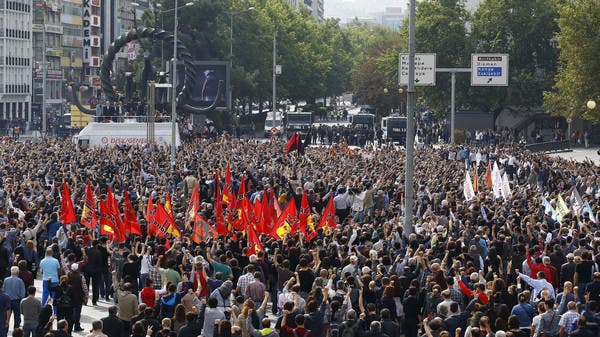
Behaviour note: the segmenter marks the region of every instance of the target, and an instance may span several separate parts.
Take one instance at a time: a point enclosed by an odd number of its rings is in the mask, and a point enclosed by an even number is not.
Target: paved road
[[[558,157],[575,161],[580,162],[586,161],[588,158],[594,162],[595,164],[600,165],[600,157],[598,154],[598,148],[591,148],[587,149],[583,148],[576,148],[570,152],[565,152],[550,154],[550,156],[554,157]]]
[[[73,332],[73,336],[83,336],[87,335],[90,331],[92,322],[107,316],[108,314],[108,307],[113,303],[108,303],[102,299],[98,301],[98,306],[83,306],[82,310],[81,321],[81,325],[84,331],[78,332]],[[35,280],[35,286],[37,290],[36,298],[42,299],[41,298],[42,281],[38,279],[39,280]],[[9,331],[9,337],[11,334],[14,323],[12,317],[11,319]],[[53,328],[56,328],[56,324],[55,324]]]

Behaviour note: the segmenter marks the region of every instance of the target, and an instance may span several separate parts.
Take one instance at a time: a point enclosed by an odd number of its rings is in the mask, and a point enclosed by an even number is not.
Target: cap
[[[570,260],[574,259],[574,254],[572,253],[568,253],[566,257],[566,258]]]
[[[73,263],[71,266],[71,270],[73,271],[77,271],[79,267],[80,266],[76,263]]]

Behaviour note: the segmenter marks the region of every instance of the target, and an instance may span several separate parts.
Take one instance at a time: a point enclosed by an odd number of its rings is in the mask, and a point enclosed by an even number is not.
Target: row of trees
[[[231,60],[233,65],[231,78],[234,102],[269,102],[271,95],[272,63],[272,40],[276,33],[278,64],[282,65],[283,73],[278,78],[278,97],[293,101],[312,100],[353,91],[363,102],[384,110],[398,107],[405,96],[398,91],[398,54],[407,51],[408,40],[407,24],[397,31],[352,22],[342,27],[337,19],[327,19],[318,25],[306,9],[292,9],[285,0],[195,0],[195,6],[185,7],[179,18],[180,38],[198,60]],[[544,104],[550,111],[571,116],[584,114],[587,99],[600,96],[600,59],[595,54],[600,37],[600,2],[593,0],[484,0],[475,13],[469,13],[458,0],[422,0],[417,4],[417,52],[437,53],[437,67],[470,67],[470,53],[509,53],[509,87],[471,87],[469,75],[457,75],[457,103],[462,108],[498,112],[505,107],[517,112],[537,108]],[[438,74],[436,87],[418,87],[418,103],[440,114],[448,112],[450,99],[450,74]],[[144,25],[173,29],[173,15],[156,15],[149,10],[143,17]],[[164,11],[174,7],[174,0],[158,0]],[[231,22],[233,25],[233,55],[229,55]],[[587,112],[585,118],[598,119],[598,114]],[[165,45],[165,54],[170,56],[170,49]]]

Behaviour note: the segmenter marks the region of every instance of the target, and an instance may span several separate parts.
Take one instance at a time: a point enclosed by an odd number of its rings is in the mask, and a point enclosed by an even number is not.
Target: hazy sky
[[[368,17],[370,13],[379,12],[383,11],[387,7],[399,7],[406,8],[407,0],[324,0],[325,8],[325,17],[334,17],[342,19],[342,22],[346,22],[347,20],[351,20],[356,17]]]

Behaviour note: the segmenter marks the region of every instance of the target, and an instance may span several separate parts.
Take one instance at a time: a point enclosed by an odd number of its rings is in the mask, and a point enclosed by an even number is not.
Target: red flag
[[[173,220],[169,215],[162,204],[158,203],[156,207],[155,220],[156,225],[157,229],[157,237],[163,237],[168,238],[170,233],[169,232],[169,227],[174,225]]]
[[[192,241],[198,244],[205,240],[208,234],[209,234],[214,238],[218,236],[218,234],[214,228],[201,216],[196,216],[195,220],[193,233],[192,237]]]
[[[273,205],[272,209],[274,210],[275,217],[272,217],[275,219],[279,217],[281,215],[282,211],[280,205],[276,196],[275,195],[273,188],[271,188],[269,192],[269,194],[271,201]]]
[[[199,184],[195,185],[192,193],[189,200],[188,210],[187,210],[185,218],[185,223],[184,228],[189,228],[187,227],[191,225],[190,224],[195,218],[200,208],[199,191]]]
[[[226,231],[225,218],[223,210],[223,206],[221,198],[220,180],[219,179],[218,170],[215,173],[215,199],[214,203],[215,215],[216,229],[219,235],[226,235]]]
[[[138,221],[137,216],[132,204],[127,190],[125,190],[124,195],[124,212],[125,224],[126,232],[137,235],[141,236],[142,234],[140,226]]]
[[[164,208],[170,218],[170,223],[168,229],[168,233],[171,234],[177,238],[179,238],[181,234],[181,233],[178,227],[175,222],[175,219],[174,214],[172,208],[172,202],[170,192],[167,196],[166,201],[164,205]]]
[[[307,196],[306,190],[303,190],[300,212],[299,217],[299,222],[300,232],[304,234],[305,238],[307,235],[307,228],[308,218],[310,215],[310,208]]]
[[[260,203],[262,226],[263,230],[263,234],[267,234],[271,232],[273,225],[273,223],[276,217],[274,217],[274,211],[271,205],[270,199],[268,191],[264,190]],[[258,212],[257,206],[254,211]]]
[[[84,203],[82,212],[81,217],[81,224],[93,230],[97,226],[98,220],[96,210],[96,204],[93,193],[92,188],[89,182],[86,187],[86,193],[84,199]]]
[[[290,138],[286,146],[286,153],[289,153],[293,151],[297,151],[298,155],[300,154],[301,150],[301,144],[302,146],[301,140],[301,136],[299,133],[295,132]]]
[[[64,225],[66,225],[77,221],[72,201],[67,184],[64,180],[63,182],[62,187],[61,199],[60,220]]]
[[[235,196],[233,192],[232,186],[232,181],[230,168],[229,163],[227,166],[225,180],[225,185],[223,186],[223,190],[222,197],[223,201],[230,207],[236,203]]]
[[[256,232],[263,234],[266,233],[265,228],[264,216],[263,209],[263,205],[262,201],[257,198],[255,198],[253,207],[254,209],[254,213],[253,211],[254,218],[252,219],[251,220]]]
[[[108,189],[107,198],[108,205],[111,213],[113,217],[116,228],[117,239],[120,243],[125,241],[125,230],[123,222],[118,205],[117,201],[109,185]]]
[[[264,251],[264,249],[254,229],[250,226],[247,228],[248,236],[248,245],[247,256],[249,256],[255,254],[259,251]]]
[[[148,199],[148,201],[145,215],[148,234],[149,235],[154,237],[157,233],[157,228],[155,218],[155,208],[153,202],[152,195],[150,195]]]
[[[112,218],[109,205],[106,200],[100,200],[99,204],[100,212],[100,234],[108,235],[112,239],[115,235],[115,225]]]
[[[336,227],[337,224],[336,221],[335,211],[333,197],[330,197],[330,198],[321,218],[317,227],[317,229],[322,228],[328,229],[332,229]]]
[[[293,227],[297,225],[298,219],[298,215],[296,207],[295,200],[292,198],[283,211],[281,215],[277,220],[270,234],[273,237],[280,240],[287,234],[291,232]]]

